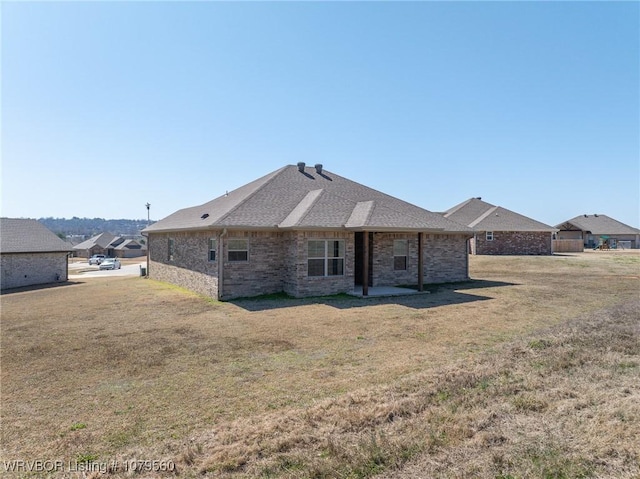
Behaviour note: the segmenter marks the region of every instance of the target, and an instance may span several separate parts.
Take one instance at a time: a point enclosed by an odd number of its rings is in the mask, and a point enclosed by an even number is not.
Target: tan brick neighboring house
[[[611,248],[627,248],[636,249],[640,248],[640,229],[622,223],[606,215],[601,214],[587,215],[585,214],[566,221],[555,226],[559,230],[557,237],[562,240],[578,239],[582,240],[585,248],[594,248],[605,243]]]
[[[72,247],[75,257],[89,258],[96,254],[102,254],[107,255],[107,248],[117,237],[111,233],[105,232],[92,237]]]
[[[74,246],[73,250],[76,257],[89,258],[95,254],[103,254],[108,257],[129,258],[140,257],[146,255],[146,246],[132,239],[128,239],[105,232],[88,239]]]
[[[487,203],[480,198],[472,198],[455,206],[443,213],[444,217],[467,226],[474,230],[474,236],[469,242],[470,253],[480,255],[552,255],[552,239],[555,228],[504,208]]]
[[[68,281],[68,256],[71,250],[71,245],[65,242],[36,220],[28,219],[22,219],[0,218],[0,266],[1,274],[0,289],[4,290],[21,287],[50,283]]]
[[[466,243],[473,233],[470,229],[433,213],[322,169],[322,165],[307,167],[302,163],[284,167],[205,204],[180,210],[148,227],[142,233],[147,236],[150,254],[149,277],[177,284],[219,300],[283,292],[295,297],[317,296],[351,292],[358,286],[366,296],[369,287],[413,284],[420,289],[427,283],[463,281],[469,279]]]

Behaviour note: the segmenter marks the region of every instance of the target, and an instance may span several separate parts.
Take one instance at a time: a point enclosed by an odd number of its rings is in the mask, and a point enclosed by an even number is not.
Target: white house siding
[[[468,264],[467,241],[468,235],[443,234],[424,234],[424,283],[428,284],[464,281],[469,279]]]
[[[51,253],[24,253],[2,254],[0,268],[2,272],[1,277],[1,290],[50,283],[67,281],[67,252],[53,252]]]

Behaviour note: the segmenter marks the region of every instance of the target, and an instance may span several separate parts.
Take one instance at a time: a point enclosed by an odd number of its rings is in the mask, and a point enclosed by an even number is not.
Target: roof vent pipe
[[[323,165],[318,163],[314,165],[315,169],[318,174],[322,174]]]
[[[298,162],[297,165],[299,171],[304,173],[305,167],[305,163],[303,162]]]

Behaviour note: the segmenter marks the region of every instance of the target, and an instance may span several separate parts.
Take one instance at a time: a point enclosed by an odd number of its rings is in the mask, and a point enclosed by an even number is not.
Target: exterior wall
[[[208,239],[217,237],[219,233],[215,232],[188,232],[190,233],[149,234],[150,257],[149,274],[151,278],[172,283],[210,297],[218,298],[218,261],[208,262]],[[169,238],[174,239],[174,253],[172,261],[168,258],[169,246]]]
[[[224,237],[223,244],[224,259],[223,268],[223,291],[220,299],[230,299],[282,292],[284,288],[283,280],[285,271],[284,256],[284,244],[289,233],[269,232],[259,232],[237,231],[230,232]],[[248,261],[244,262],[237,261],[229,262],[227,251],[229,239],[245,239],[249,239]]]
[[[160,233],[151,234],[149,238],[150,252],[149,274],[152,278],[176,284],[204,295],[225,300],[283,292],[295,297],[322,296],[350,292],[354,289],[355,247],[355,233],[342,231],[328,232],[297,231],[281,232],[230,231],[220,240],[220,232]],[[418,234],[375,233],[373,244],[372,286],[389,286],[403,284],[417,284],[418,268]],[[463,281],[468,279],[467,235],[450,235],[424,234],[424,283],[433,283]],[[344,239],[345,249],[344,276],[308,277],[308,242],[313,239]],[[228,262],[228,240],[246,238],[249,242],[248,261],[238,262]],[[393,244],[394,239],[406,239],[408,244],[407,270],[394,271]],[[218,238],[217,262],[208,262],[208,242],[210,238]],[[173,259],[169,259],[169,237],[174,241]],[[222,281],[218,281],[219,267],[223,272]]]
[[[417,284],[418,280],[418,233],[412,234],[375,233],[373,239],[373,245],[372,286],[389,286]],[[395,270],[394,265],[393,244],[394,240],[407,240],[408,249],[407,254],[407,270]]]
[[[552,236],[550,232],[515,232],[493,231],[494,240],[490,241],[486,241],[486,232],[477,232],[475,239],[475,254],[484,255],[552,255]]]
[[[68,280],[67,266],[68,262],[66,252],[56,252],[52,253],[36,253],[2,254],[0,268],[2,272],[1,285],[2,290],[27,286],[59,282],[63,282]]]
[[[326,232],[292,232],[285,242],[283,259],[288,264],[283,277],[283,290],[288,294],[295,297],[321,296],[344,293],[353,291],[354,285],[354,265],[355,253],[354,234],[350,232]],[[344,276],[308,277],[308,241],[312,239],[340,239],[345,241],[345,259]]]
[[[465,281],[469,279],[467,244],[468,236],[464,235],[446,234],[424,234],[424,283],[429,284],[450,282]]]

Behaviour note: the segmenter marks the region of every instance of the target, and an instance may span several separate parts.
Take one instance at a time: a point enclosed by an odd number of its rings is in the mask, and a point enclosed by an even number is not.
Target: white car
[[[119,269],[121,268],[121,264],[119,259],[117,258],[105,258],[100,264],[99,269],[102,270],[112,270]]]
[[[92,264],[100,265],[105,259],[105,255],[101,254],[96,254],[92,256],[91,256],[88,261],[89,265],[94,265]]]

